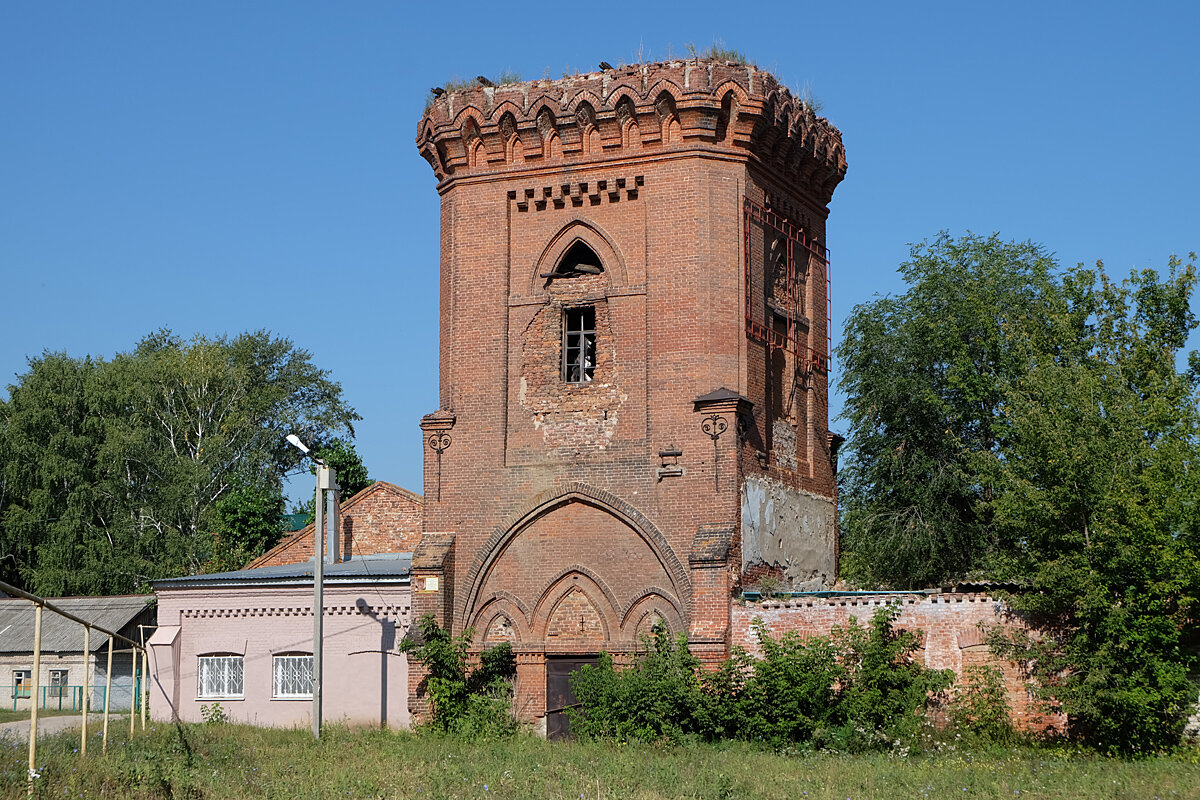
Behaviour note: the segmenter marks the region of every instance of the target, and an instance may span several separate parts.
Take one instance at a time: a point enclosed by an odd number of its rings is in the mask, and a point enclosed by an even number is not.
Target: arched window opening
[[[554,272],[546,277],[573,277],[579,275],[592,275],[604,273],[604,269],[598,256],[589,246],[582,241],[577,241],[569,247],[560,260]]]

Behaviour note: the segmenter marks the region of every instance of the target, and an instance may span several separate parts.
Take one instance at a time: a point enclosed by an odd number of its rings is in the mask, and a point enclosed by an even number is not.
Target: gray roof
[[[155,589],[227,586],[267,586],[312,585],[314,560],[298,563],[158,580],[153,582]],[[324,568],[324,584],[359,584],[369,582],[392,583],[409,583],[412,553],[382,553],[355,557],[337,564],[325,563]]]
[[[152,595],[46,598],[52,605],[103,628],[118,633],[143,613],[154,599]],[[32,653],[34,642],[35,616],[34,603],[22,598],[0,598],[0,653]],[[43,652],[81,652],[83,648],[83,626],[48,609],[44,609],[42,616],[42,635],[41,648]],[[107,646],[107,636],[94,630],[88,643],[93,652]],[[131,638],[137,640],[137,636],[126,633]]]

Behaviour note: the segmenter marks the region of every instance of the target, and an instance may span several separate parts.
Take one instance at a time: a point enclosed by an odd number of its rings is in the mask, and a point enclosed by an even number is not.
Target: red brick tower
[[[456,632],[471,626],[480,645],[509,640],[518,654],[518,703],[527,717],[545,714],[548,681],[599,650],[628,654],[657,622],[688,635],[694,653],[712,662],[728,654],[731,596],[744,581],[751,587],[768,575],[786,586],[820,588],[836,575],[834,447],[827,425],[827,206],[847,167],[839,132],[765,73],[742,63],[690,60],[626,67],[567,78],[449,92],[435,99],[420,124],[416,144],[436,174],[442,203],[440,410],[425,417],[425,532],[414,556],[414,613],[433,612]]]

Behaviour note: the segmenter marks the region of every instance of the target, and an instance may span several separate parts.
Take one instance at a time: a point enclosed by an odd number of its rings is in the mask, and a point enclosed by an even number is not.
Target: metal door
[[[569,723],[565,709],[578,703],[576,697],[571,688],[569,678],[571,673],[586,665],[598,665],[598,656],[573,656],[571,657],[548,657],[546,663],[547,685],[546,693],[547,723],[546,730],[548,739],[559,739],[569,735]]]

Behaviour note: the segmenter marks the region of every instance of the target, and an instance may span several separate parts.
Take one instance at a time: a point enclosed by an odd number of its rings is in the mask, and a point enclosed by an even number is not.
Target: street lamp
[[[331,535],[336,537],[337,527],[337,483],[334,469],[311,453],[311,449],[294,433],[286,437],[288,442],[314,461],[317,467],[317,475],[315,499],[314,542],[313,658],[312,669],[312,729],[314,738],[320,739],[322,719],[322,666],[323,644],[323,589],[326,525],[326,499],[331,499],[329,511],[329,526]]]

